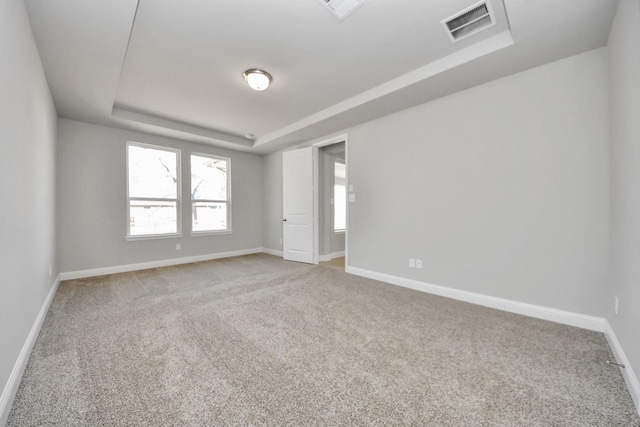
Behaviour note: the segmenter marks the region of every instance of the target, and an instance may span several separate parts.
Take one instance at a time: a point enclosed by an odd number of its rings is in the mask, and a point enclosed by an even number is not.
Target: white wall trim
[[[343,142],[346,144],[348,137],[348,133],[344,133],[344,134],[337,135],[332,137],[312,144],[312,146],[319,148]]]
[[[608,320],[605,319],[604,325],[605,327],[604,333],[606,338],[613,353],[617,363],[625,365],[625,368],[619,368],[622,374],[638,413],[640,416],[640,383],[629,362],[619,341],[618,340],[616,335]]]
[[[322,262],[326,262],[336,258],[343,257],[345,256],[345,251],[338,251],[340,252],[336,252],[325,255],[320,255],[320,257],[319,261]]]
[[[283,253],[284,252],[273,249],[267,248],[262,248],[262,252],[279,257],[283,257]]]
[[[47,314],[62,277],[58,275],[53,283],[47,296],[42,305],[15,363],[11,373],[0,398],[0,426],[5,425],[14,399],[19,386],[31,352]]]
[[[345,272],[352,274],[424,292],[484,306],[527,316],[600,332],[604,332],[606,319],[525,303],[485,295],[419,281],[386,274],[350,266],[346,266]]]
[[[263,248],[253,248],[242,250],[216,253],[196,256],[163,260],[132,264],[91,269],[66,272],[61,273],[61,280],[69,280],[99,276],[147,269],[177,265],[218,259],[252,254],[264,252]]]

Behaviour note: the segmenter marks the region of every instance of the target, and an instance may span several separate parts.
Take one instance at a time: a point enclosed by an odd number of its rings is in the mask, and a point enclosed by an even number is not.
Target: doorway
[[[347,172],[346,137],[343,137],[326,142],[319,146],[317,159],[318,183],[317,202],[318,212],[317,216],[318,230],[317,234],[318,244],[318,260],[327,266],[344,270],[346,263],[347,211]]]
[[[341,262],[343,271],[348,263],[348,207],[347,198],[348,178],[347,135],[341,136],[315,144],[309,147],[283,152],[283,259],[314,264],[334,260],[333,265]]]

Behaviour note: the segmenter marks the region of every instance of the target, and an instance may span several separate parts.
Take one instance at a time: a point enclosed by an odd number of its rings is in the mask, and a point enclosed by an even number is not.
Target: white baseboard
[[[0,427],[5,425],[14,399],[21,381],[23,373],[29,359],[31,352],[54,297],[61,279],[59,274],[53,283],[49,292],[35,320],[24,344],[18,356],[8,380],[0,397]]]
[[[283,257],[283,252],[281,251],[276,250],[268,248],[262,248],[262,252],[279,257]]]
[[[349,266],[347,266],[345,272],[424,292],[484,306],[527,316],[600,332],[605,332],[605,319],[576,313],[499,298],[471,292],[423,282]]]
[[[619,368],[624,378],[633,401],[636,407],[638,413],[640,416],[640,383],[631,366],[615,333],[608,320],[605,320],[605,330],[604,332],[610,347],[615,357],[617,363],[625,365],[625,368]]]
[[[326,262],[336,258],[343,257],[345,256],[345,251],[338,251],[340,252],[336,252],[325,255],[320,255],[319,257],[319,261],[322,262]]]
[[[99,276],[147,269],[177,265],[218,259],[252,254],[264,252],[263,248],[254,248],[250,249],[225,252],[188,257],[179,258],[124,265],[83,270],[74,271],[61,273],[61,280],[69,280]]]

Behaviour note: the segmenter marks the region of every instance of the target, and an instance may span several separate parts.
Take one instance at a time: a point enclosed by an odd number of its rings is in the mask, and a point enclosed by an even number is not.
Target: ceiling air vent
[[[330,12],[340,20],[344,19],[348,15],[356,9],[363,4],[363,0],[319,0]]]
[[[496,24],[492,14],[490,5],[487,0],[473,5],[458,13],[442,21],[441,21],[451,40],[455,42],[492,26]]]

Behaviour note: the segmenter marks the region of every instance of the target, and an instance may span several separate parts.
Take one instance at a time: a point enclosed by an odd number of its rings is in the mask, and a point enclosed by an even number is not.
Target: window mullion
[[[156,201],[165,202],[163,201],[170,202],[177,202],[180,200],[176,198],[156,198],[136,197],[130,197],[129,200],[132,201],[143,201],[158,202]]]
[[[209,199],[191,198],[192,202],[214,203],[228,203],[228,200],[222,199],[217,200],[215,199]]]

